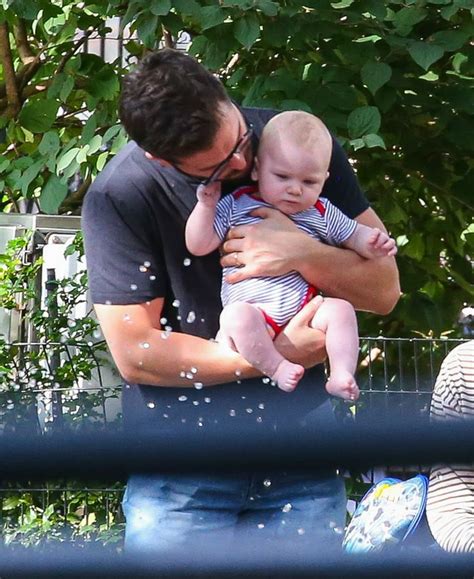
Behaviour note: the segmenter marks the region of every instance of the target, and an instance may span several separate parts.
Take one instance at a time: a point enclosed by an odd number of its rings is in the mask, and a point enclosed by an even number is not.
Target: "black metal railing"
[[[69,425],[70,433],[85,425],[120,431],[119,385],[106,385],[103,376],[102,353],[95,344],[41,343],[1,344],[0,353],[3,357],[0,367],[3,374],[0,395],[0,408],[4,434],[17,433],[55,434],[55,417],[51,406],[54,399],[62,412],[61,425]],[[0,488],[0,526],[5,543],[36,544],[43,541],[66,541],[80,544],[86,541],[120,542],[124,527],[120,504],[125,477],[112,484],[108,481],[86,486],[81,482],[17,483],[5,482]],[[400,338],[361,338],[361,351],[358,381],[362,391],[360,399],[352,408],[341,405],[353,424],[365,425],[370,417],[376,416],[382,421],[427,422],[432,389],[442,361],[449,351],[463,340],[446,339]],[[414,471],[426,470],[430,467],[397,466],[393,464],[376,471],[372,468],[359,474],[368,487],[378,476],[397,473],[409,475]],[[357,500],[362,492],[360,484],[350,498]],[[36,424],[34,429],[19,427],[32,421]],[[89,366],[76,367],[77,360],[82,364],[89,358]],[[113,403],[113,412],[107,405]],[[91,472],[91,479],[98,478]]]

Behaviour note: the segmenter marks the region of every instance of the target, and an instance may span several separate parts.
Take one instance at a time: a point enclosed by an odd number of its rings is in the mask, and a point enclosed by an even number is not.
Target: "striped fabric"
[[[432,468],[428,492],[427,517],[430,529],[437,542],[444,550],[452,552],[474,552],[474,468],[463,465],[437,465]],[[455,347],[444,360],[434,388],[431,406],[431,420],[441,421],[458,420],[474,420],[474,339]]]
[[[308,209],[291,215],[290,218],[297,224],[299,228],[329,244],[339,246],[351,236],[357,226],[356,222],[348,217],[326,198],[319,198],[317,205],[321,210],[312,207]],[[242,194],[237,190],[231,195],[224,196],[217,205],[214,227],[217,234],[223,240],[229,228],[233,226],[254,223],[261,219],[249,214],[254,210],[261,207],[271,207],[269,204],[246,193]]]
[[[293,272],[277,277],[260,277],[243,280],[234,284],[225,283],[225,276],[236,269],[235,267],[224,268],[221,292],[221,299],[224,306],[230,303],[241,302],[251,303],[259,307],[279,326],[286,324],[302,307],[308,294],[309,286],[300,274]],[[333,245],[339,245],[349,238],[355,230],[357,223],[345,215],[327,199],[320,198],[316,206],[290,216],[297,226],[311,236]],[[231,195],[227,195],[220,200],[217,206],[214,228],[222,241],[230,227],[258,222],[261,218],[250,216],[252,211],[263,206],[270,207],[270,205],[239,189]]]

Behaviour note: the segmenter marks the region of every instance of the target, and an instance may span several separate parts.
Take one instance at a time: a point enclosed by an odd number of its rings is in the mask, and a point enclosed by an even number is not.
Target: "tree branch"
[[[33,77],[41,66],[42,62],[40,59],[40,55],[38,54],[27,64],[18,72],[17,79],[18,86],[19,86],[22,93],[22,97],[24,101],[24,90],[28,83]]]
[[[9,188],[6,188],[3,192],[8,198],[12,205],[14,209],[14,211],[9,211],[12,213],[21,213],[20,207],[18,201],[12,193]]]
[[[83,200],[92,180],[89,175],[84,181],[77,190],[69,194],[64,200],[59,207],[58,214],[63,214],[76,211],[81,207]]]
[[[27,30],[25,22],[23,19],[19,19],[18,23],[14,27],[14,33],[16,41],[16,46],[21,60],[23,64],[29,64],[35,60],[35,55],[28,40]]]
[[[167,30],[162,24],[163,40],[166,48],[176,48],[176,44],[173,39],[172,35],[169,30]]]
[[[52,81],[47,79],[46,81],[42,82],[41,86],[29,86],[24,89],[21,96],[23,100],[29,97],[44,91],[48,88]],[[3,114],[3,110],[4,112],[8,106],[8,98],[4,97],[5,98],[0,98],[0,114]]]
[[[62,57],[59,63],[55,74],[58,74],[62,72],[64,68],[68,61],[88,39],[96,30],[92,29],[87,31],[86,31],[83,37],[79,39],[79,40],[73,47],[73,48]]]
[[[15,118],[21,109],[21,103],[13,61],[13,60],[9,37],[9,29],[7,21],[0,23],[0,60],[2,64],[5,78],[6,96],[7,100],[6,115],[9,118]]]

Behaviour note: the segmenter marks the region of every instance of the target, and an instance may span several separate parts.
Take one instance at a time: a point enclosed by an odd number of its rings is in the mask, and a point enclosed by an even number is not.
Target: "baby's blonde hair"
[[[328,166],[331,157],[332,145],[332,138],[326,126],[319,118],[312,114],[302,111],[285,111],[271,118],[263,130],[260,141],[260,148],[263,149],[269,145],[279,141],[283,145],[290,142],[306,150],[310,150],[326,156]]]

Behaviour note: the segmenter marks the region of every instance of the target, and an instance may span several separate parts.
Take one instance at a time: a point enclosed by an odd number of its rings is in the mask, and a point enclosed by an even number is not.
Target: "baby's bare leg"
[[[357,323],[355,312],[351,304],[347,301],[335,298],[325,298],[322,304],[317,311],[311,323],[312,327],[319,329],[326,333],[326,350],[329,358],[330,376],[326,386],[327,391],[332,395],[351,400],[356,400],[359,396],[359,389],[354,378],[357,362],[359,345]]]
[[[220,317],[220,328],[218,336],[222,342],[234,344],[239,353],[254,367],[258,369],[264,374],[271,377],[277,383],[279,388],[288,392],[293,391],[304,372],[304,368],[285,359],[276,349],[262,313],[256,306],[243,302],[237,302],[225,306]]]

